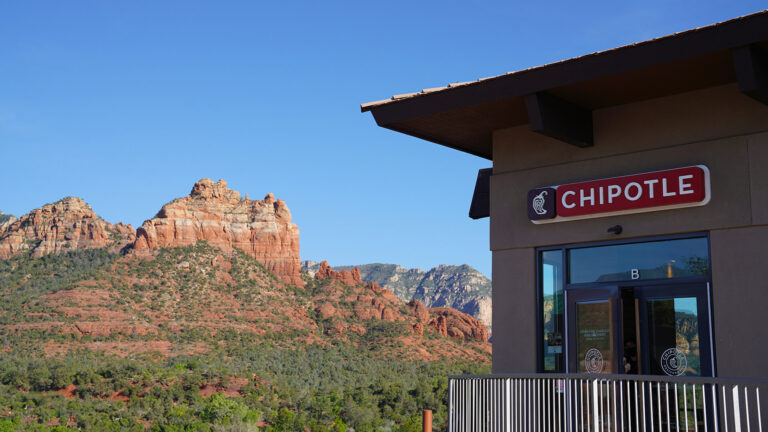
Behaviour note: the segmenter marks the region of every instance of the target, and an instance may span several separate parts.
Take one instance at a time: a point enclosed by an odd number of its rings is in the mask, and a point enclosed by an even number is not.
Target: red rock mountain
[[[203,179],[195,184],[189,196],[171,201],[134,233],[132,226],[113,225],[99,218],[83,200],[71,197],[0,223],[0,260],[30,253],[32,258],[6,267],[0,298],[13,298],[26,289],[35,289],[24,308],[11,301],[0,302],[0,333],[41,332],[46,335],[69,334],[75,338],[57,342],[46,336],[45,352],[61,353],[84,348],[124,355],[158,351],[167,356],[176,353],[203,353],[216,347],[219,331],[234,332],[252,340],[275,341],[286,346],[347,343],[365,350],[375,350],[385,358],[429,360],[459,358],[488,363],[491,349],[486,328],[474,317],[448,308],[428,308],[419,301],[404,302],[375,282],[363,282],[358,268],[336,272],[324,261],[312,279],[299,273],[299,232],[285,203],[269,194],[264,200],[251,200],[228,188],[225,182]],[[118,253],[102,254],[92,270],[78,275],[82,279],[62,279],[59,287],[51,274],[68,273],[83,257],[64,257],[42,269],[32,260],[48,253],[106,247]],[[45,281],[46,291],[37,289],[36,281]],[[193,329],[195,337],[180,337]]]
[[[262,200],[250,200],[247,195],[241,199],[239,192],[227,188],[227,183],[222,180],[215,182],[206,178],[197,182],[188,196],[176,199],[164,206],[154,218],[146,221],[138,228],[134,250],[139,253],[158,248],[193,245],[201,239],[220,249],[227,251],[238,248],[259,261],[283,282],[303,288],[304,284],[300,276],[299,229],[291,220],[291,214],[285,202],[269,194]]]
[[[31,257],[39,257],[51,253],[57,253],[72,250],[107,247],[121,248],[134,241],[135,233],[131,226],[120,223],[113,225],[98,217],[87,203],[76,197],[68,197],[54,203],[45,205],[17,219],[10,220],[0,225],[0,259],[7,259],[19,253],[31,253]]]
[[[411,300],[403,310],[403,303],[390,291],[382,288],[375,282],[362,282],[359,269],[335,271],[324,260],[315,275],[315,279],[332,281],[330,285],[315,294],[316,312],[321,319],[339,320],[329,327],[331,332],[341,334],[347,331],[360,332],[362,327],[342,321],[353,317],[355,322],[367,320],[379,320],[391,322],[404,322],[409,324],[415,337],[420,337],[428,329],[444,337],[466,340],[472,340],[484,343],[488,340],[488,329],[478,320],[470,315],[450,308],[427,308],[418,300]],[[358,287],[358,290],[343,290],[342,287]]]

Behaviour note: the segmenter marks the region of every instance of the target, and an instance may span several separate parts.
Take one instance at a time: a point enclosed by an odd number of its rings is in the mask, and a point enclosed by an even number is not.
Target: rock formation
[[[0,224],[0,259],[7,259],[19,253],[30,253],[32,257],[40,257],[47,254],[75,250],[106,247],[121,248],[133,241],[136,234],[131,226],[120,223],[113,225],[98,217],[87,203],[76,197],[68,197],[54,203],[45,205],[19,218],[12,217]]]
[[[188,196],[176,199],[162,207],[155,217],[146,221],[138,228],[134,250],[139,253],[165,247],[194,245],[198,240],[204,240],[216,247],[226,251],[236,248],[255,258],[283,282],[298,286],[305,286],[300,276],[299,243],[299,229],[291,220],[291,214],[285,203],[270,193],[262,200],[251,200],[247,197],[241,198],[238,192],[227,188],[226,182],[222,180],[215,182],[206,178],[197,182]]]
[[[429,326],[433,327],[441,335],[459,339],[476,339],[482,341],[488,341],[488,331],[485,326],[472,316],[450,308],[429,308],[431,314],[436,316],[429,321]]]
[[[488,328],[490,335],[492,319],[491,281],[475,269],[467,265],[456,266],[452,265],[441,265],[426,271],[417,268],[407,269],[399,265],[374,263],[355,266],[337,266],[336,270],[341,273],[347,270],[358,269],[362,280],[366,282],[376,282],[386,289],[393,292],[402,301],[418,300],[428,307],[450,307],[474,316]],[[302,261],[302,269],[312,276],[319,270],[321,264],[311,261]]]
[[[365,282],[361,280],[359,271],[356,267],[351,270],[334,271],[324,260],[315,271],[314,276],[316,280],[330,280],[331,284],[314,294],[318,305],[314,311],[323,319],[343,319],[353,317],[357,320],[379,320],[391,322],[408,322],[413,334],[421,336],[427,327],[442,336],[457,339],[468,339],[483,342],[488,341],[488,330],[480,321],[468,314],[449,308],[427,308],[420,300],[412,300],[403,308],[403,301],[399,299],[390,291],[383,288],[376,282]],[[359,288],[350,292],[338,289],[338,285]],[[350,312],[340,304],[350,301],[352,307]],[[335,332],[343,332],[342,327],[336,326]]]
[[[355,268],[352,271],[348,270],[343,270],[339,272],[334,271],[326,261],[322,261],[317,271],[314,275],[315,278],[322,279],[333,279],[345,285],[354,285],[363,283],[361,279],[359,269]]]

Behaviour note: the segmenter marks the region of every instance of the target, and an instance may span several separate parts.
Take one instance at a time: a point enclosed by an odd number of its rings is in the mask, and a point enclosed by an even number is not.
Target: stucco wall
[[[493,327],[504,329],[498,336],[494,332],[493,341],[493,373],[513,372],[536,372],[536,321],[529,319],[531,312],[536,310],[537,301],[535,287],[535,257],[533,249],[522,248],[493,252],[492,274],[493,288]],[[504,281],[497,285],[496,280]]]
[[[766,360],[768,356],[768,322],[765,315],[768,310],[768,282],[766,282],[765,268],[768,261],[768,226],[712,231],[710,238],[713,275],[712,293],[714,306],[713,310],[715,350],[718,375],[725,377],[759,377],[768,378],[768,370]]]
[[[582,149],[533,133],[525,126],[494,132],[494,173],[491,179],[490,244],[493,255],[494,333],[494,372],[534,372],[536,368],[536,324],[535,248],[541,246],[706,231],[711,232],[714,314],[715,352],[719,376],[750,375],[768,376],[759,366],[743,369],[738,364],[745,355],[765,359],[768,351],[763,333],[768,324],[758,322],[768,308],[768,279],[761,276],[761,266],[768,262],[768,227],[759,226],[768,223],[768,108],[741,94],[733,84],[594,112],[595,147]],[[526,193],[532,188],[695,165],[706,164],[711,172],[712,199],[708,206],[539,225],[532,224],[527,218]],[[621,224],[625,231],[619,236],[607,232],[607,227]],[[744,335],[729,340],[731,334]],[[748,322],[752,329],[741,328]]]

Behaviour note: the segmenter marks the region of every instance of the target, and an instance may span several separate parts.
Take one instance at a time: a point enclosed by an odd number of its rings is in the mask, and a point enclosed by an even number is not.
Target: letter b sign
[[[636,280],[640,278],[639,269],[631,269],[631,278],[632,280]]]

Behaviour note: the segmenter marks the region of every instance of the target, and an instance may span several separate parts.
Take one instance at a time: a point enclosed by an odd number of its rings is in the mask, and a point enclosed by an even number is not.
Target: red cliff
[[[134,251],[140,252],[166,247],[194,245],[198,240],[204,240],[214,246],[226,251],[236,248],[255,258],[283,282],[298,286],[305,286],[300,276],[299,239],[299,229],[291,220],[291,214],[285,203],[268,193],[264,200],[250,200],[247,195],[243,199],[238,192],[227,188],[226,182],[222,180],[215,182],[206,178],[197,182],[188,196],[176,199],[162,207],[155,217],[146,221],[137,230]]]
[[[76,197],[68,197],[54,203],[45,205],[17,219],[0,224],[0,259],[7,259],[19,253],[30,253],[32,257],[40,257],[47,254],[85,249],[107,247],[121,248],[132,242],[136,236],[131,226],[120,223],[113,225],[98,217],[87,203]]]
[[[441,335],[459,339],[474,339],[484,341],[488,341],[488,330],[480,321],[470,315],[464,313],[451,308],[444,308],[430,308],[428,312],[435,317],[430,319],[429,325],[437,331]]]
[[[400,300],[390,291],[382,288],[375,282],[365,282],[361,280],[359,269],[334,271],[327,261],[322,261],[314,277],[318,280],[330,280],[332,284],[315,293],[315,298],[319,305],[316,309],[317,314],[323,319],[334,317],[341,319],[353,317],[358,320],[368,320],[375,319],[393,322],[408,322],[414,335],[421,336],[427,327],[441,336],[464,340],[473,340],[484,343],[488,342],[488,330],[482,323],[470,315],[451,308],[427,308],[420,300],[413,300],[406,304]],[[347,312],[345,307],[340,307],[338,302],[351,301],[352,310]],[[339,290],[336,285],[357,288],[350,291]]]

